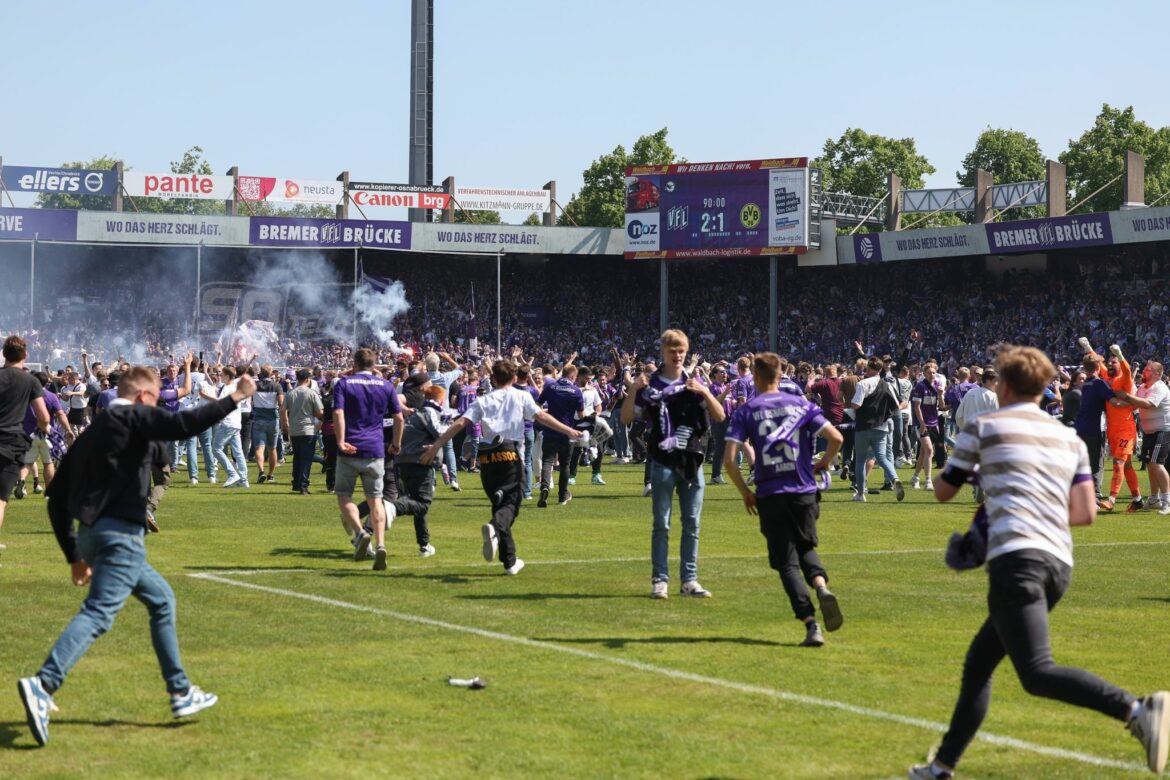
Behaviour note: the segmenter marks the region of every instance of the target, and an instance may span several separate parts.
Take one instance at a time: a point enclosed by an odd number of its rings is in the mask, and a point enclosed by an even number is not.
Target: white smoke
[[[405,351],[394,339],[394,332],[390,328],[395,319],[410,309],[402,283],[396,280],[380,291],[369,284],[360,284],[352,290],[349,303],[356,313],[359,322],[365,325],[381,345],[398,355]]]

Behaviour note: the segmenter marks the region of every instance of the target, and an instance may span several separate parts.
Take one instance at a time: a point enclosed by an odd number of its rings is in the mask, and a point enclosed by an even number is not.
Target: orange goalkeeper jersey
[[[1109,439],[1120,438],[1136,438],[1136,424],[1132,406],[1118,407],[1111,404],[1106,404],[1106,432]],[[1120,371],[1116,377],[1101,376],[1115,392],[1134,392],[1131,368],[1129,362],[1122,358],[1120,362]]]

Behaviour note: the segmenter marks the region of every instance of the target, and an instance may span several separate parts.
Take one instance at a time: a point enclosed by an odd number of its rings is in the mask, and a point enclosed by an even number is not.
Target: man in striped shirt
[[[989,706],[992,674],[1005,655],[1009,656],[1023,686],[1029,693],[1093,709],[1125,723],[1146,749],[1149,769],[1160,773],[1166,764],[1170,732],[1170,693],[1162,691],[1140,699],[1082,669],[1056,666],[1049,643],[1048,614],[1068,588],[1072,564],[1071,525],[1091,525],[1097,513],[1086,445],[1037,405],[1057,369],[1037,348],[1009,346],[1002,348],[997,360],[999,410],[979,415],[961,434],[934,492],[938,501],[950,501],[976,470],[986,494],[988,598],[989,616],[974,638],[965,660],[959,697],[948,730],[932,763],[911,767],[910,778],[948,778],[984,719]]]

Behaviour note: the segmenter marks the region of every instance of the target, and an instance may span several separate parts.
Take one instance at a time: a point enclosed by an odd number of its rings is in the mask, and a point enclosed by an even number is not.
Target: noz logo
[[[676,206],[668,210],[668,230],[679,230],[687,227],[689,223],[689,206]]]
[[[627,227],[627,233],[631,239],[637,239],[646,236],[658,234],[658,225],[644,223],[638,220],[633,220]]]

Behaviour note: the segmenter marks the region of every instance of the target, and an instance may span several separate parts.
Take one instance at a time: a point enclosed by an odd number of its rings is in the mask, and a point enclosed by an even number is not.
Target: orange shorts
[[[1115,460],[1126,460],[1132,458],[1135,450],[1135,445],[1136,433],[1127,433],[1116,437],[1112,436],[1108,437],[1108,444],[1111,457]]]

